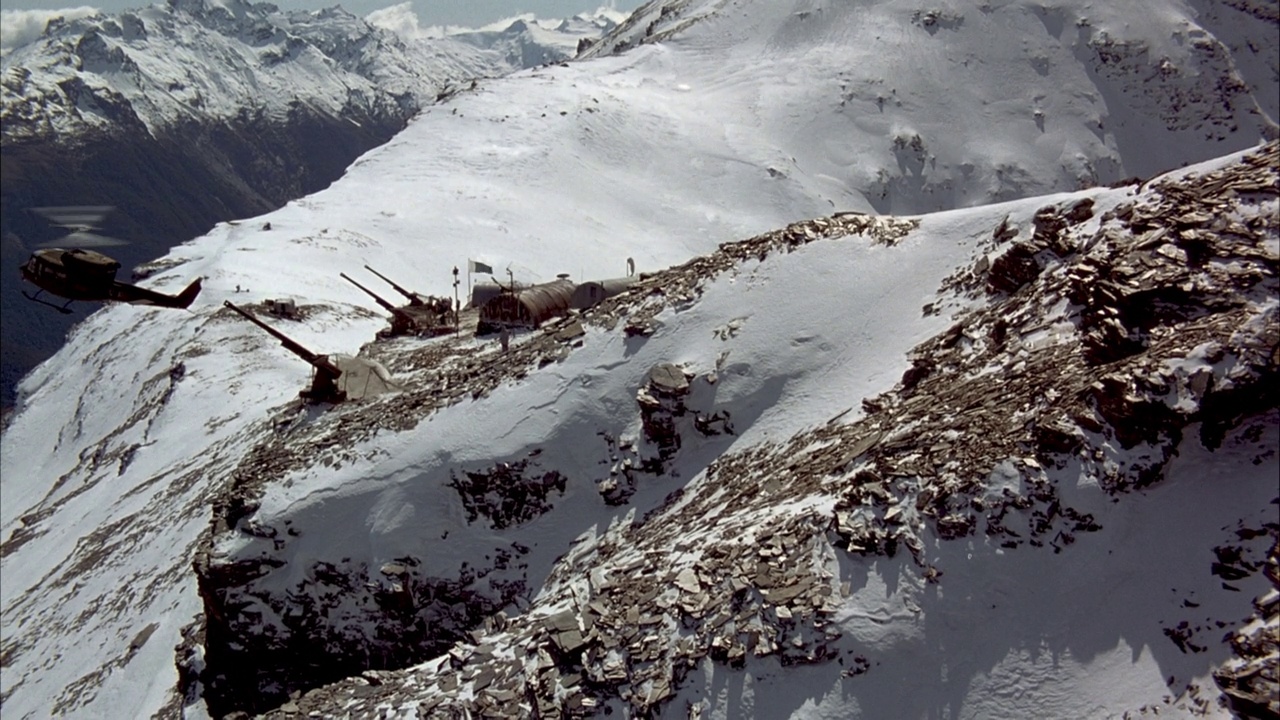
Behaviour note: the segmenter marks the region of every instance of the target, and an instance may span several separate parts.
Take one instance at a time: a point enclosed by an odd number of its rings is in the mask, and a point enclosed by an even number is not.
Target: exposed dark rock
[[[316,563],[306,578],[281,597],[267,596],[229,578],[214,561],[197,568],[207,607],[217,612],[206,617],[205,669],[191,668],[204,688],[203,696],[214,717],[240,711],[256,713],[280,706],[294,695],[339,678],[359,676],[369,671],[402,667],[445,653],[451,645],[471,638],[469,632],[525,591],[523,583],[484,579],[465,569],[456,579],[422,576],[415,558],[401,558],[396,574],[379,573],[376,581],[362,565]]]
[[[527,522],[551,509],[548,498],[553,490],[563,493],[566,486],[566,478],[556,470],[540,471],[536,462],[526,459],[495,464],[487,471],[464,470],[461,476],[453,471],[449,485],[457,490],[470,523],[482,516],[486,518],[494,529],[502,529]]]
[[[1266,388],[1277,385],[1275,313],[1266,302],[1238,303],[1232,297],[1271,298],[1278,289],[1273,244],[1280,222],[1255,202],[1227,195],[1242,186],[1271,203],[1279,194],[1275,143],[1236,163],[1195,178],[1157,183],[1128,209],[1095,224],[1066,221],[1084,212],[1070,206],[1045,214],[1041,226],[1055,228],[1059,252],[1032,239],[1025,244],[1038,270],[1014,291],[990,297],[987,279],[965,267],[945,288],[976,301],[943,332],[913,348],[911,359],[930,363],[931,370],[865,403],[866,416],[841,419],[717,457],[700,483],[637,521],[618,524],[554,567],[535,609],[462,637],[448,650],[450,662],[437,672],[398,671],[379,675],[379,686],[356,676],[293,700],[301,712],[372,714],[398,688],[438,716],[467,713],[505,717],[512,697],[547,717],[586,715],[623,702],[634,716],[672,712],[667,703],[702,658],[742,668],[748,656],[777,658],[784,664],[830,661],[839,630],[830,621],[848,587],[829,571],[829,543],[859,556],[907,554],[926,581],[936,581],[949,568],[930,565],[929,543],[983,531],[1004,550],[1035,546],[1066,553],[1079,533],[1101,529],[1093,516],[1071,506],[1046,464],[1068,462],[1118,500],[1132,488],[1158,481],[1180,438],[1196,423],[1226,430],[1275,408]],[[696,302],[703,282],[745,260],[801,246],[856,220],[837,217],[762,236],[641,280],[629,298],[607,300],[580,321],[620,332],[628,325],[648,325],[666,308]],[[1161,307],[1134,322],[1133,346],[1101,367],[1086,338],[1102,318],[1120,316],[1126,293],[1188,282],[1194,289],[1173,313]],[[341,413],[343,438],[406,422],[442,405],[440,386],[409,391],[378,406]],[[512,347],[518,355],[479,367],[462,360],[448,371],[467,390],[484,389],[566,347],[546,333]],[[240,490],[250,494],[267,475],[311,461],[331,430],[316,426],[266,457],[273,464],[265,470],[248,462],[237,473]],[[680,369],[664,368],[638,394],[641,413],[671,414],[683,399]],[[1235,664],[1217,674],[1237,708],[1265,697],[1270,686],[1252,680],[1266,672]],[[1200,241],[1214,260],[1192,268],[1161,239],[1176,221],[1207,235]],[[1170,640],[1190,654],[1205,648],[1205,638],[1190,624],[1165,627]],[[1195,214],[1218,215],[1221,202],[1254,225],[1207,230]],[[1257,571],[1257,563],[1223,545],[1219,572]],[[891,219],[858,220],[865,235],[902,230]],[[1259,643],[1248,631],[1235,644],[1242,661]],[[787,513],[732,513],[725,508],[757,508],[762,501]],[[387,589],[390,599],[419,588]],[[610,440],[610,463],[624,458]],[[1071,275],[1093,274],[1098,282],[1071,280]],[[692,527],[700,531],[696,542],[683,542]],[[1007,481],[993,492],[992,476]]]
[[[683,400],[689,393],[688,380],[681,369],[668,363],[653,366],[648,377],[648,383],[637,392],[636,400],[640,408],[645,437],[656,445],[662,460],[668,460],[681,447],[681,435],[677,427],[677,419],[685,416],[688,411]]]
[[[993,292],[1013,293],[1036,278],[1041,269],[1035,257],[1036,249],[1027,243],[1015,242],[1007,251],[992,261],[987,280],[988,287]]]

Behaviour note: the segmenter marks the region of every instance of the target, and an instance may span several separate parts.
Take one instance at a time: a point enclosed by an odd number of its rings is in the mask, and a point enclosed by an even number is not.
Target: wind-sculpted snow
[[[1280,71],[1280,48],[1271,40],[1280,28],[1275,12],[1259,3],[1198,2],[1194,11],[1173,4],[1113,3],[1105,6],[1039,2],[922,4],[900,0],[727,4],[721,0],[668,0],[647,4],[583,55],[594,58],[657,43],[678,57],[669,61],[686,76],[679,79],[711,114],[723,108],[726,134],[764,133],[774,151],[756,161],[785,182],[817,179],[828,198],[856,192],[879,212],[923,212],[1078,188],[1152,174],[1213,157],[1277,136],[1280,102],[1275,90]],[[708,73],[694,70],[704,61],[722,70]]]

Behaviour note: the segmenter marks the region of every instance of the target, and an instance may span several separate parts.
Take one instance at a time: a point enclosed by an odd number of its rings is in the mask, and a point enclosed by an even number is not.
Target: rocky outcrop
[[[500,350],[496,345],[478,353],[469,338],[452,336],[413,346],[374,342],[366,351],[398,376],[406,390],[376,402],[335,407],[318,423],[298,423],[300,407],[285,408],[273,423],[277,433],[250,452],[214,503],[213,522],[195,564],[206,609],[204,671],[196,679],[218,713],[276,707],[292,696],[297,707],[309,707],[308,691],[315,686],[365,671],[401,667],[427,659],[485,627],[486,618],[525,591],[513,564],[504,560],[451,577],[423,576],[409,557],[403,562],[404,576],[346,561],[325,560],[306,572],[314,578],[282,594],[265,592],[254,584],[272,569],[251,558],[226,557],[215,551],[216,540],[249,537],[285,542],[288,529],[262,527],[255,519],[263,486],[313,463],[337,467],[355,458],[349,448],[383,430],[404,431],[425,420],[435,410],[484,395],[536,368],[562,360],[582,344],[583,326],[621,330],[633,324],[652,326],[663,308],[695,301],[704,282],[746,260],[797,249],[811,242],[857,234],[885,244],[895,242],[917,225],[915,221],[847,214],[801,222],[739,243],[726,243],[715,253],[640,280],[629,292],[609,299],[580,316],[554,321]],[[668,416],[679,424],[644,442],[607,436],[612,473],[597,485],[608,502],[625,503],[643,475],[662,474],[663,441],[673,453],[683,437],[733,432],[728,416],[711,408],[684,407],[692,385],[682,369],[660,365],[639,394],[654,398],[656,409],[637,401],[642,427],[647,407],[651,424]],[[460,468],[452,477],[473,521],[508,528],[531,519],[557,496],[562,477],[540,467],[537,455],[479,470]],[[452,608],[445,616],[423,624],[424,598],[435,598]],[[325,659],[306,665],[297,663],[299,643],[306,645],[308,657]],[[450,656],[471,658],[476,652],[468,644]],[[395,607],[413,608],[393,618],[387,615]],[[528,549],[511,546],[512,558]],[[700,377],[695,384],[714,382],[714,377]],[[619,607],[631,600],[620,594]],[[717,598],[706,595],[708,609]]]
[[[521,582],[486,577],[490,570],[463,568],[456,577],[431,576],[421,571],[419,558],[403,557],[374,569],[354,562],[313,562],[302,581],[276,597],[238,591],[264,570],[250,567],[248,576],[229,577],[228,565],[198,561],[196,568],[206,606],[218,613],[204,619],[204,654],[193,664],[189,648],[179,648],[179,667],[184,670],[187,688],[198,688],[211,713],[217,717],[240,712],[259,712],[276,707],[325,682],[413,664],[443,654],[455,643],[471,638],[468,631],[496,621],[489,619],[527,591]],[[504,568],[523,551],[517,547],[499,554],[495,566]]]
[[[667,460],[679,450],[681,443],[680,434],[676,426],[676,420],[686,415],[688,411],[683,401],[689,392],[689,379],[681,369],[669,363],[663,363],[652,368],[649,373],[648,383],[637,392],[636,401],[640,408],[645,437],[657,446],[660,460]]]
[[[862,402],[862,414],[721,456],[707,467],[695,491],[678,490],[638,521],[620,523],[557,562],[536,605],[503,623],[485,619],[511,597],[510,575],[491,568],[449,579],[417,577],[413,557],[379,568],[341,566],[322,592],[310,587],[265,600],[279,617],[306,618],[305,635],[325,640],[311,651],[338,659],[321,673],[287,665],[288,633],[268,632],[243,602],[255,596],[254,566],[232,579],[235,560],[210,555],[200,571],[210,634],[206,674],[219,702],[251,696],[255,710],[280,700],[279,682],[295,690],[288,711],[366,713],[382,703],[410,704],[429,717],[477,711],[499,717],[588,716],[609,703],[626,702],[635,713],[658,713],[703,660],[738,667],[749,657],[776,657],[784,665],[841,661],[850,676],[874,670],[871,661],[836,650],[843,636],[833,616],[849,588],[831,572],[839,557],[906,557],[926,581],[944,583],[949,569],[923,550],[938,543],[982,536],[1001,551],[1064,552],[1080,535],[1106,529],[1064,496],[1052,473],[1068,467],[1119,500],[1162,479],[1164,467],[1188,432],[1213,449],[1230,429],[1277,407],[1280,344],[1275,314],[1280,146],[1273,143],[1235,163],[1185,179],[1170,176],[1099,214],[1090,198],[1041,207],[1027,223],[1001,222],[972,264],[946,279],[944,291],[970,302],[949,329],[912,350],[912,368],[897,388]],[[697,304],[705,281],[749,261],[851,233],[889,245],[911,232],[915,222],[848,214],[794,224],[641,279],[631,291],[485,354],[451,338],[403,351],[376,345],[389,367],[424,368],[398,397],[334,410],[324,421],[284,433],[246,460],[224,502],[245,510],[222,518],[212,538],[253,531],[253,499],[263,483],[312,462],[343,462],[344,445],[383,429],[401,429],[439,408],[566,357],[582,343],[572,324],[623,334],[631,344],[650,341],[628,327],[660,328],[664,309]],[[691,407],[694,390],[715,377],[692,378],[676,365],[653,366],[636,397],[646,440],[607,437],[610,468],[619,469],[615,502],[624,502],[638,472],[663,472],[641,466],[647,442],[659,461],[672,459],[709,411]],[[1233,645],[1241,659],[1219,671],[1219,682],[1241,707],[1268,692],[1269,657],[1246,627]],[[997,259],[1019,245],[1037,270],[1021,283],[991,282]],[[450,620],[424,632],[399,613],[420,614],[434,596],[451,602]],[[441,659],[417,670],[355,674],[427,657],[387,638],[409,638]],[[546,485],[532,458],[516,472],[498,472],[507,488]],[[1252,575],[1262,567],[1222,550],[1217,573]],[[502,507],[490,469],[474,488],[477,506]],[[1201,645],[1195,629],[1169,626],[1165,636],[1186,653]],[[1124,343],[1094,337],[1117,320]],[[360,617],[378,633],[344,631]],[[345,672],[350,678],[331,687],[315,685]],[[1263,626],[1273,605],[1259,601]]]
[[[1263,571],[1273,586],[1270,592],[1254,601],[1255,615],[1245,626],[1228,636],[1235,657],[1213,673],[1214,679],[1225,695],[1232,710],[1242,717],[1268,719],[1280,718],[1280,613],[1280,523],[1269,529],[1276,539],[1269,552]],[[1234,571],[1250,574],[1257,568],[1242,568]]]

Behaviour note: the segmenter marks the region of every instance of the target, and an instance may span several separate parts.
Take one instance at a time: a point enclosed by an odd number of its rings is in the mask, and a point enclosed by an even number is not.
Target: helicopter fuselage
[[[43,289],[69,300],[103,301],[111,299],[116,273],[120,266],[119,262],[93,250],[50,248],[35,251],[21,270],[22,278]]]
[[[115,280],[115,276],[120,267],[120,262],[98,252],[80,248],[49,248],[36,251],[20,269],[22,277],[40,288],[70,301],[92,301],[119,302],[186,309],[200,292],[202,281],[198,278],[176,296],[169,295]],[[46,304],[51,304],[32,296],[28,298]],[[69,312],[65,306],[55,308],[63,312]]]

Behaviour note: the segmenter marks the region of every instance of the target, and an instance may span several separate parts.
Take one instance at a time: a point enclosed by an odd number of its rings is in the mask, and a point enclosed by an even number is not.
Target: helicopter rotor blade
[[[51,224],[62,227],[91,229],[96,227],[114,210],[114,206],[104,205],[97,206],[50,206],[29,208],[34,212],[49,220]]]
[[[49,248],[54,247],[79,248],[106,247],[128,245],[128,241],[87,231],[78,230],[58,239],[37,245],[36,248]]]

